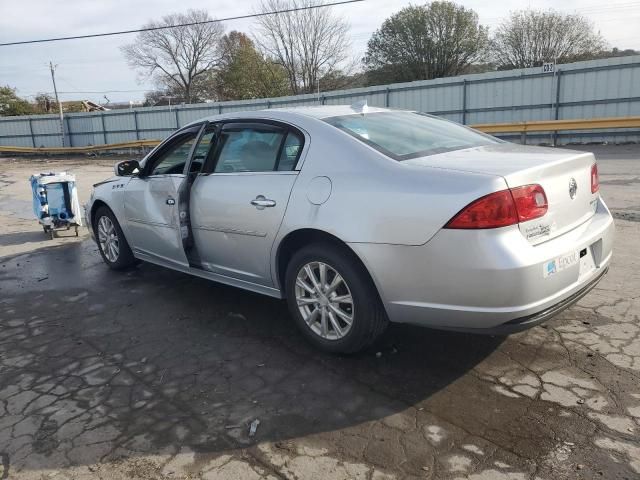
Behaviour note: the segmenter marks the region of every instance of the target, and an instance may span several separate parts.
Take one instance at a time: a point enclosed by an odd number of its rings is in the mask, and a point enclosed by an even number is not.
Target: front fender
[[[85,215],[86,223],[92,237],[95,241],[95,233],[93,230],[93,222],[96,211],[101,205],[105,205],[113,212],[125,235],[127,235],[124,211],[124,194],[126,187],[130,180],[130,177],[113,177],[102,182],[95,184],[94,188],[89,200],[85,206]]]

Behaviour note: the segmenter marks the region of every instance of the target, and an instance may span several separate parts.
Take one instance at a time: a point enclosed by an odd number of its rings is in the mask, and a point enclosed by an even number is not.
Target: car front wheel
[[[286,291],[290,312],[306,338],[317,347],[332,353],[354,353],[367,347],[383,332],[387,324],[387,317],[372,281],[364,268],[347,248],[327,243],[318,243],[303,248],[294,254],[288,266],[286,274]]]
[[[113,213],[109,208],[103,206],[99,208],[95,215],[94,228],[99,250],[104,262],[112,269],[119,270],[129,267],[135,263],[135,259],[118,222]]]

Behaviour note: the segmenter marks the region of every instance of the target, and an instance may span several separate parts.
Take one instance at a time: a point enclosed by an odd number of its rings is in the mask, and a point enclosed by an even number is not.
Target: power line
[[[167,26],[150,27],[112,32],[73,36],[10,42],[4,43],[0,43],[0,47],[16,45],[40,43],[91,38],[120,35],[167,29],[228,21],[238,20],[272,15],[327,7],[353,3],[365,1],[366,0],[343,0],[337,2],[285,9],[267,12],[243,15],[205,21],[201,21]]]

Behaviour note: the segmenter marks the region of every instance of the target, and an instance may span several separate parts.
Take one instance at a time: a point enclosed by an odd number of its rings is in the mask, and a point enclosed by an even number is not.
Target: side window
[[[222,131],[220,138],[221,145],[215,169],[215,173],[240,172],[257,172],[274,171],[276,166],[280,149],[285,133],[284,131],[276,130],[270,128],[262,130],[256,127],[237,128]]]
[[[189,132],[178,138],[171,144],[160,152],[157,157],[152,160],[152,166],[148,175],[179,174],[183,173],[185,165],[188,160],[191,149],[196,138],[196,132]]]
[[[290,171],[294,169],[302,149],[303,145],[303,140],[299,134],[290,132],[287,135],[282,151],[279,158],[277,170],[280,171]]]

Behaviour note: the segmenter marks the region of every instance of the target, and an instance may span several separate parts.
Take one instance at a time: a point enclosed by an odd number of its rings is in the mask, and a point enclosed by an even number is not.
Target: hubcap
[[[344,278],[331,266],[322,262],[310,262],[302,267],[297,274],[295,289],[295,294],[298,307],[303,319],[312,331],[319,336],[328,340],[336,340],[345,336],[350,330],[353,324],[354,308],[352,295]]]
[[[98,222],[98,240],[102,251],[107,259],[112,263],[118,260],[119,254],[119,241],[116,229],[110,218],[106,216],[102,216]]]

